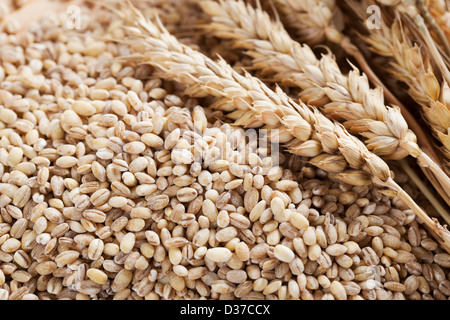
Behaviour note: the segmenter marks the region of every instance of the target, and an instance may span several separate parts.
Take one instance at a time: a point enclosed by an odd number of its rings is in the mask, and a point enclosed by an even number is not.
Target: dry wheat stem
[[[240,1],[205,1],[201,2],[203,10],[211,16],[213,20],[206,29],[219,37],[235,40],[235,46],[247,49],[247,54],[254,58],[254,67],[262,70],[262,74],[272,76],[274,81],[284,84],[294,84],[303,90],[301,97],[305,102],[318,106],[328,116],[341,120],[345,120],[344,124],[353,133],[359,134],[367,138],[366,142],[369,149],[381,156],[397,160],[405,157],[409,154],[417,158],[420,165],[432,171],[442,185],[434,185],[443,191],[450,187],[450,181],[447,175],[418,147],[414,133],[408,127],[398,108],[391,108],[384,106],[382,89],[371,89],[367,79],[364,75],[361,76],[356,68],[346,76],[342,74],[338,65],[331,55],[327,55],[318,60],[310,48],[291,39],[279,21],[272,22],[269,16],[261,10],[251,7]],[[442,216],[448,216],[448,212],[442,211]]]
[[[322,163],[322,169],[336,173],[345,173],[348,164],[351,168],[361,169],[355,173],[370,178],[377,183],[393,190],[397,196],[411,207],[424,224],[438,235],[437,239],[446,250],[450,252],[450,233],[435,219],[431,219],[393,180],[388,166],[383,160],[371,152],[356,138],[350,135],[342,126],[331,121],[318,112],[310,109],[302,103],[297,104],[279,89],[275,93],[258,79],[248,75],[242,76],[232,69],[225,61],[221,60],[217,63],[195,50],[178,42],[176,38],[169,34],[161,24],[156,24],[146,19],[129,2],[129,9],[115,12],[133,27],[127,29],[136,37],[126,40],[137,52],[134,57],[137,62],[146,63],[159,67],[162,71],[161,76],[171,80],[175,80],[187,86],[186,94],[196,97],[211,95],[218,97],[214,107],[227,111],[238,110],[241,119],[246,119],[246,123],[239,123],[248,127],[260,126],[264,124],[272,128],[277,128],[282,133],[277,137],[280,142],[290,143],[292,153],[298,147],[311,141],[318,142],[324,153],[312,159],[312,163]],[[341,166],[335,160],[340,157],[345,164]],[[327,162],[327,157],[334,160]]]

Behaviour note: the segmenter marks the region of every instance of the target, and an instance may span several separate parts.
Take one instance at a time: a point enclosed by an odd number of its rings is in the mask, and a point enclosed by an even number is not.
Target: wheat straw
[[[123,9],[115,12],[131,26],[128,30],[136,37],[125,40],[138,52],[133,57],[137,62],[146,63],[159,67],[162,71],[161,76],[171,80],[175,80],[187,86],[186,94],[196,97],[211,95],[218,97],[215,107],[228,111],[237,110],[242,119],[247,119],[243,125],[252,126],[264,124],[272,128],[279,128],[283,135],[283,142],[290,141],[290,145],[300,145],[312,140],[319,142],[325,154],[320,155],[320,161],[326,165],[322,169],[329,171],[336,167],[334,162],[327,162],[326,158],[339,156],[353,168],[359,169],[358,174],[363,172],[375,182],[390,189],[415,212],[446,250],[450,252],[450,233],[435,219],[431,219],[392,178],[389,168],[383,160],[368,150],[359,140],[352,136],[341,126],[332,122],[317,111],[312,111],[302,103],[297,104],[280,90],[272,91],[258,79],[249,75],[241,76],[222,60],[217,63],[200,53],[178,42],[176,38],[169,34],[160,23],[156,24],[146,19],[129,2],[129,10]],[[343,166],[336,173],[343,172],[347,168]],[[286,132],[292,136],[286,137]]]
[[[210,32],[219,37],[235,40],[235,46],[246,49],[248,55],[254,59],[253,68],[261,70],[263,76],[271,76],[273,81],[285,85],[294,84],[302,89],[301,97],[303,101],[321,108],[322,112],[327,116],[339,120],[344,120],[344,124],[352,133],[361,135],[366,138],[367,147],[375,153],[388,159],[398,160],[410,155],[416,158],[420,166],[431,171],[440,182],[433,185],[450,199],[450,179],[437,164],[418,147],[414,133],[410,130],[398,107],[388,107],[384,104],[383,93],[380,88],[372,89],[366,76],[361,74],[356,67],[347,75],[343,74],[331,54],[325,55],[319,60],[307,45],[302,45],[291,39],[280,22],[271,20],[268,14],[258,8],[254,8],[241,1],[228,0],[219,2],[209,1],[201,1],[202,9],[214,19],[207,27]]]

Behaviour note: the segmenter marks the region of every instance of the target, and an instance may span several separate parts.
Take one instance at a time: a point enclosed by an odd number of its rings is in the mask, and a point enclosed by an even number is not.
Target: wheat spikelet
[[[299,146],[314,139],[320,145],[324,153],[312,159],[312,163],[321,164],[323,169],[344,176],[350,181],[360,175],[390,189],[415,212],[445,249],[450,252],[450,234],[447,229],[441,226],[436,219],[431,219],[393,180],[388,166],[383,160],[371,152],[356,138],[350,135],[342,126],[331,121],[318,112],[310,109],[302,103],[297,104],[279,89],[275,92],[263,84],[260,80],[249,75],[242,76],[232,69],[225,61],[221,60],[217,63],[200,53],[180,43],[160,25],[147,20],[130,4],[128,10],[123,9],[115,12],[131,26],[129,30],[135,38],[125,40],[137,51],[134,57],[137,62],[150,64],[156,66],[162,70],[161,76],[171,80],[175,80],[187,86],[187,94],[196,97],[212,95],[218,98],[214,106],[229,111],[236,110],[240,119],[246,119],[242,125],[253,126],[265,124],[271,128],[279,128],[282,136],[278,137],[280,141]],[[348,166],[356,170],[354,175],[346,170]],[[343,165],[336,165],[336,160],[342,161]],[[289,150],[294,152],[295,147]]]
[[[274,2],[277,8],[283,16],[285,24],[294,30],[297,39],[303,43],[307,43],[312,46],[322,43],[326,40],[339,44],[343,40],[344,36],[340,31],[341,27],[338,27],[338,18],[341,13],[337,7],[335,0],[284,0],[275,0]]]
[[[273,81],[287,85],[296,85],[302,89],[301,98],[304,102],[317,106],[327,116],[337,120],[343,120],[347,129],[366,138],[367,147],[375,153],[388,159],[398,160],[410,155],[418,159],[419,166],[430,169],[440,182],[434,186],[449,196],[450,178],[417,146],[415,134],[410,130],[398,107],[388,107],[384,105],[383,93],[380,88],[371,89],[367,76],[361,74],[356,67],[347,75],[343,74],[331,54],[325,55],[319,60],[307,45],[302,45],[291,39],[279,21],[271,21],[269,15],[258,8],[254,8],[241,1],[227,0],[218,2],[210,1],[201,2],[202,8],[214,19],[207,29],[217,36],[235,40],[235,46],[246,49],[248,55],[254,59],[253,68],[259,69],[264,76],[271,76]]]
[[[341,47],[346,54],[354,58],[363,72],[367,75],[372,84],[382,87],[386,98],[389,102],[400,106],[410,126],[419,127],[413,118],[395,96],[384,84],[373,71],[370,66],[365,57],[356,45],[352,42],[351,38],[343,33],[345,26],[342,12],[338,6],[336,1],[304,0],[275,0],[275,4],[281,15],[283,23],[294,33],[294,39],[301,43],[305,43],[312,46],[326,42],[331,42]],[[425,136],[419,135],[420,140],[424,143],[428,142]]]
[[[428,1],[422,0],[417,0],[417,4],[424,17],[425,21],[432,33],[434,33],[434,37],[448,56],[450,53],[450,43],[447,32],[448,30],[447,22],[442,21],[442,17],[436,16],[437,11],[436,10],[437,1],[430,1],[435,3],[433,8],[432,4]],[[443,8],[443,9],[445,13],[445,8]],[[434,13],[432,13],[432,8]]]

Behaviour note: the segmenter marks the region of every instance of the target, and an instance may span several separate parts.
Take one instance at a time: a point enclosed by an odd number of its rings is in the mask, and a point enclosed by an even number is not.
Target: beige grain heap
[[[80,30],[67,29],[64,14],[50,16],[19,34],[0,32],[1,73],[0,80],[0,300],[138,300],[213,299],[348,300],[402,299],[415,300],[450,299],[450,256],[424,227],[424,221],[399,198],[424,201],[419,191],[412,187],[407,175],[394,167],[386,172],[406,195],[393,196],[378,184],[372,184],[367,172],[379,172],[374,164],[366,170],[341,171],[348,165],[342,154],[324,154],[314,139],[301,149],[305,154],[277,153],[275,144],[260,144],[254,139],[248,139],[248,131],[215,119],[222,114],[202,107],[205,99],[193,99],[184,94],[186,87],[159,77],[165,72],[143,64],[136,65],[129,43],[102,41],[106,38],[128,39],[121,21],[111,22],[115,16],[100,8],[95,13],[83,8],[83,23]],[[355,142],[339,125],[330,131],[321,116],[297,106],[302,114],[317,117],[316,134],[328,141],[330,133],[341,134],[342,147],[350,160]],[[312,163],[324,165],[331,172],[309,165],[308,148],[321,156]],[[378,158],[363,150],[368,164]],[[310,125],[296,114],[295,123]],[[289,135],[280,132],[280,142]]]

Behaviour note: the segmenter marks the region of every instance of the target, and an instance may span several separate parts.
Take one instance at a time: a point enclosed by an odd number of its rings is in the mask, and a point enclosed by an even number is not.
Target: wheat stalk
[[[187,86],[186,94],[196,97],[214,96],[218,98],[214,106],[229,111],[236,110],[232,113],[236,118],[236,111],[241,119],[245,119],[241,124],[247,126],[267,125],[271,128],[279,128],[282,133],[283,142],[289,142],[291,153],[297,148],[312,141],[315,149],[319,144],[324,153],[312,159],[312,163],[323,164],[322,169],[346,176],[347,165],[357,170],[349,172],[347,178],[359,182],[358,175],[372,181],[393,191],[395,195],[412,209],[446,250],[450,252],[450,233],[446,228],[441,226],[436,219],[431,219],[392,178],[388,165],[380,158],[368,150],[363,143],[348,133],[341,125],[334,123],[315,110],[311,110],[303,103],[298,104],[291,99],[279,88],[275,93],[258,79],[247,74],[242,76],[223,60],[216,62],[191,48],[182,44],[159,23],[154,23],[144,18],[140,12],[129,3],[129,8],[114,11],[131,26],[128,30],[136,37],[125,40],[137,51],[133,57],[126,57],[141,63],[148,63],[161,69],[163,78],[177,81]],[[345,165],[340,166],[339,162],[345,161]]]
[[[386,98],[392,103],[400,105],[399,101],[396,98],[384,85],[370,67],[364,56],[352,42],[350,38],[344,35],[342,31],[344,22],[342,20],[342,13],[337,5],[335,0],[274,0],[276,7],[280,12],[283,19],[283,23],[294,31],[296,40],[301,43],[305,43],[310,46],[314,46],[325,42],[325,40],[338,45],[344,50],[346,54],[352,56],[357,62],[372,83],[383,88]],[[257,3],[259,7],[259,1]]]
[[[399,106],[405,119],[410,127],[416,134],[417,138],[421,145],[429,151],[436,162],[440,159],[434,151],[433,145],[428,136],[422,132],[420,125],[409,111],[384,84],[373,71],[363,55],[355,45],[351,42],[350,38],[344,35],[340,30],[342,27],[337,25],[342,24],[336,16],[340,17],[342,14],[337,6],[336,1],[304,0],[275,0],[277,7],[283,15],[285,23],[293,29],[298,31],[296,40],[301,43],[305,43],[311,45],[316,44],[308,42],[308,37],[302,37],[302,34],[314,34],[316,38],[323,41],[324,38],[341,46],[347,54],[353,57],[358,64],[362,72],[366,74],[371,83],[382,88],[385,97],[391,104]],[[322,34],[317,31],[322,29]],[[393,1],[387,0],[388,3]],[[389,4],[394,6],[394,3]]]
[[[450,179],[417,145],[415,135],[408,127],[398,108],[385,106],[381,88],[371,89],[367,77],[361,75],[356,67],[347,75],[342,74],[338,65],[331,55],[325,55],[319,60],[307,45],[302,45],[291,39],[280,22],[271,20],[268,14],[258,8],[254,8],[240,1],[229,0],[225,1],[201,1],[202,9],[211,16],[213,21],[207,26],[208,30],[218,37],[233,39],[236,47],[247,49],[247,54],[254,59],[253,68],[260,69],[264,76],[270,75],[275,82],[285,84],[294,84],[302,89],[301,97],[303,101],[321,108],[324,114],[335,119],[344,120],[344,124],[352,133],[359,134],[366,138],[367,147],[378,155],[391,159],[398,160],[410,155],[418,159],[419,165],[432,171],[439,181],[433,181],[435,188],[440,189],[443,194],[449,195]],[[445,210],[441,215],[450,221],[448,214]],[[429,200],[436,203],[435,199]]]

